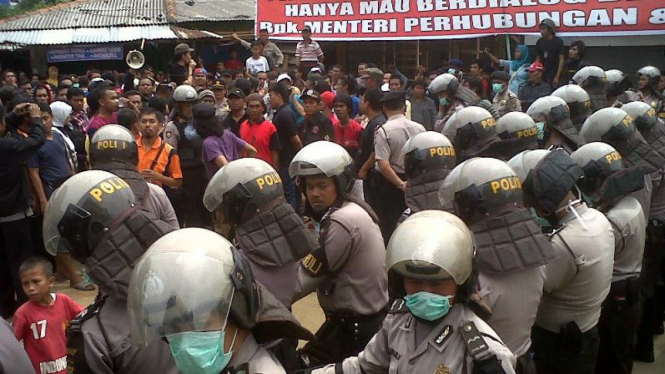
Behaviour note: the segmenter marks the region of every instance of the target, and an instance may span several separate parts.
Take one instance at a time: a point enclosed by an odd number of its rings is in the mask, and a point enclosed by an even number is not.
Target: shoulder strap
[[[490,349],[482,335],[477,329],[473,321],[469,321],[461,324],[459,331],[462,336],[464,342],[466,346],[468,354],[475,360],[477,360],[480,354]]]
[[[578,256],[567,243],[561,234],[558,231],[556,234],[562,241],[562,242],[571,256],[572,256],[574,263],[576,267],[576,276],[579,272],[579,270],[582,265],[586,263],[586,258],[584,254]]]
[[[163,139],[162,142],[159,148],[156,156],[153,160],[150,167],[150,170],[154,170],[163,151],[165,147],[166,143]]]
[[[609,216],[605,215],[605,216],[611,224],[611,225],[621,236],[621,243],[622,243],[620,248],[615,248],[616,252],[620,251],[624,249],[626,245],[626,238],[623,233],[623,231]]]

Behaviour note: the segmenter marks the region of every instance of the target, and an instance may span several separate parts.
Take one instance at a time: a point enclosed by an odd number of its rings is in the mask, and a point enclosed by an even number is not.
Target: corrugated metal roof
[[[85,28],[54,30],[1,31],[0,32],[0,43],[14,43],[28,45],[52,45],[82,43],[92,43],[125,42],[144,39],[149,40],[179,39],[178,35],[167,25],[158,25],[156,26],[116,27],[100,28]]]
[[[175,33],[179,39],[187,40],[202,39],[211,38],[222,39],[223,36],[217,34],[209,31],[203,30],[195,30],[183,28],[175,26],[170,27]]]
[[[167,25],[165,0],[94,0],[92,1],[79,1],[56,5],[0,22],[0,30],[13,31],[22,30],[69,29],[73,28],[96,27],[157,25]]]
[[[251,21],[255,19],[256,15],[256,0],[167,0],[173,7],[173,12],[172,16],[176,23],[184,22],[207,21],[233,21],[244,20]]]

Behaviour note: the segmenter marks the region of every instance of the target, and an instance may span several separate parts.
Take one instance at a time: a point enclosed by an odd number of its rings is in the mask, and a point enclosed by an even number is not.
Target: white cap
[[[284,73],[282,74],[280,74],[277,79],[277,82],[279,82],[285,79],[289,81],[290,82],[292,82],[292,80],[290,76],[288,74]]]
[[[382,92],[388,92],[390,91],[389,86],[389,84],[388,83],[384,83],[380,88]]]

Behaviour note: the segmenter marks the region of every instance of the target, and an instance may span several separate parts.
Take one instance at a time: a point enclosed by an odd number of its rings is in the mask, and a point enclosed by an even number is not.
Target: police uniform
[[[521,112],[521,107],[520,102],[517,95],[508,89],[503,92],[495,95],[492,100],[494,108],[500,117],[504,116],[506,114],[512,112]]]
[[[230,368],[224,371],[223,374],[265,374],[269,373],[282,374],[287,374],[284,368],[279,362],[276,357],[263,347],[257,344],[256,340],[251,333],[245,339],[241,347],[233,353],[233,358],[230,363]]]
[[[395,301],[381,328],[359,355],[344,360],[341,364],[331,365],[313,372],[314,374],[391,373],[429,373],[438,374],[461,373],[514,373],[515,358],[498,336],[482,319],[478,317],[465,305],[454,305],[448,314],[435,324],[427,323],[414,317],[404,305],[404,301],[400,299]],[[485,360],[488,364],[488,369],[484,371],[482,367]]]
[[[588,93],[590,100],[592,112],[596,112],[604,108],[610,107],[607,97],[607,91],[608,83],[605,71],[597,66],[586,66],[581,69],[573,76],[572,80],[579,85]]]
[[[387,161],[400,179],[405,180],[404,158],[401,151],[407,140],[417,134],[426,131],[422,125],[407,119],[402,113],[390,117],[385,124],[377,128],[375,135],[375,161]],[[376,205],[375,209],[379,218],[379,222],[385,243],[389,240],[395,228],[400,216],[406,208],[404,200],[404,193],[385,178],[381,173],[377,165],[371,175],[372,179],[372,184],[375,188]],[[384,95],[383,102],[405,100],[406,92],[391,92]]]
[[[297,153],[289,167],[290,176],[299,178],[301,187],[305,186],[307,177],[322,175],[333,178],[338,194],[337,200],[320,219],[319,248],[302,260],[299,272],[299,292],[295,299],[302,298],[316,289],[319,302],[326,316],[326,320],[316,334],[317,339],[304,347],[303,352],[315,365],[339,361],[360,352],[378,329],[385,315],[388,302],[388,282],[385,270],[385,246],[376,218],[370,208],[350,195],[355,173],[350,155],[339,145],[329,142],[316,142],[305,147]],[[311,204],[306,200],[306,212],[311,210]]]
[[[4,319],[0,319],[0,373],[5,374],[17,373],[26,374],[30,374],[35,373],[34,368],[21,343],[16,340],[13,329]]]

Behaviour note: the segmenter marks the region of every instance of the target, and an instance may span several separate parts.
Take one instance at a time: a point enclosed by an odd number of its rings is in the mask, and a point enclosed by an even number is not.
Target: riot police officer
[[[472,106],[472,107],[463,108],[453,114],[446,123],[442,131],[455,146],[458,163],[473,157],[492,155],[492,145],[500,140],[496,131],[496,121],[492,115],[487,111],[479,107]]]
[[[592,106],[589,94],[582,87],[575,85],[566,85],[559,88],[552,93],[552,95],[563,99],[568,105],[570,112],[570,119],[578,131],[580,130],[584,122],[592,113]]]
[[[290,177],[298,177],[300,187],[306,196],[305,211],[320,225],[319,248],[302,261],[299,273],[300,291],[298,297],[303,297],[316,289],[319,301],[327,319],[316,334],[317,340],[309,343],[302,350],[305,364],[317,365],[340,361],[361,351],[379,328],[386,312],[388,300],[388,283],[385,268],[385,246],[375,215],[370,208],[349,194],[353,184],[355,172],[351,158],[345,149],[335,143],[320,141],[306,146],[296,154],[289,168]]]
[[[635,101],[642,101],[642,94],[633,88],[629,78],[620,70],[616,69],[610,69],[605,72],[608,83],[608,102],[613,107],[620,107],[624,104]]]
[[[393,304],[379,331],[360,354],[313,372],[321,374],[388,373],[514,373],[515,357],[496,334],[470,307],[475,285],[473,262],[473,240],[471,232],[460,219],[449,213],[441,211],[422,211],[410,217],[397,228],[388,246],[386,265],[390,275],[392,289],[400,296]]]
[[[541,145],[545,148],[552,146],[562,147],[570,153],[585,143],[570,118],[570,111],[565,101],[559,97],[553,96],[547,96],[538,99],[530,106],[526,113],[534,120],[543,131]]]
[[[475,264],[479,274],[477,290],[493,312],[487,321],[516,356],[518,373],[535,373],[535,368],[529,350],[531,343],[531,331],[542,295],[545,278],[544,265],[555,256],[552,245],[533,219],[529,210],[523,206],[523,196],[521,181],[515,172],[505,162],[490,158],[473,158],[459,165],[448,175],[439,194],[442,203],[453,203],[456,215],[468,225],[475,237]]]
[[[620,154],[608,144],[597,142],[592,142],[581,147],[570,156],[584,170],[584,177],[578,181],[578,185],[591,205],[606,215],[613,227],[615,240],[614,267],[610,292],[603,304],[598,325],[599,329],[600,345],[596,368],[597,373],[631,373],[633,364],[633,345],[641,315],[639,294],[640,290],[639,275],[641,271],[645,240],[646,220],[639,201],[628,194],[644,187],[643,172],[636,168],[623,168]]]
[[[67,248],[73,257],[85,265],[88,275],[98,285],[100,293],[94,303],[72,321],[67,333],[68,357],[71,372],[82,373],[137,373],[156,372],[165,374],[178,372],[173,360],[168,354],[168,346],[160,340],[155,341],[154,345],[147,349],[138,348],[130,343],[129,316],[127,310],[127,297],[130,278],[135,264],[151,244],[174,228],[149,213],[136,207],[136,199],[128,183],[116,176],[107,172],[94,170],[76,174],[55,190],[46,208],[43,229],[45,246],[52,255],[60,248]]]
[[[211,227],[211,216],[202,204],[202,199],[207,183],[207,179],[201,155],[203,141],[201,137],[196,131],[194,124],[193,106],[198,100],[198,95],[193,87],[188,85],[181,85],[176,88],[173,94],[175,105],[171,120],[165,125],[164,134],[164,141],[173,147],[179,155],[183,177],[183,184],[181,188],[168,191],[179,221],[183,227]]]
[[[299,261],[319,247],[316,239],[290,204],[285,200],[282,182],[278,173],[267,162],[253,158],[234,160],[223,167],[213,176],[204,194],[204,204],[209,211],[220,210],[224,220],[231,225],[236,241],[250,264],[256,279],[260,282],[288,308],[291,308],[292,299],[296,291],[296,283]]]
[[[639,79],[638,84],[638,88],[642,95],[641,100],[651,106],[656,112],[658,117],[665,120],[665,102],[662,94],[657,87],[660,80],[661,74],[660,70],[658,68],[651,66],[645,66],[638,70]]]
[[[462,85],[454,75],[448,73],[444,73],[436,77],[428,86],[428,90],[431,94],[439,97],[438,106],[439,110],[434,127],[434,131],[441,132],[449,119],[454,113],[463,108],[476,105],[480,102],[480,97],[470,89]]]
[[[601,109],[609,107],[610,105],[607,98],[607,78],[604,70],[596,66],[586,66],[578,71],[572,78],[573,82],[582,88],[588,93],[591,103],[591,109],[593,113]]]
[[[647,142],[657,152],[662,156],[665,157],[665,122],[659,120],[656,111],[648,104],[641,101],[634,101],[629,103],[622,105],[620,109],[626,112],[632,119],[637,129]]]
[[[150,212],[159,219],[170,224],[175,230],[180,227],[174,210],[163,189],[155,184],[147,183],[143,177],[137,170],[136,166],[138,162],[138,148],[133,134],[124,127],[112,124],[103,127],[96,131],[90,143],[89,158],[92,169],[107,171],[118,176],[130,185],[138,204]]]
[[[224,237],[211,231],[198,228],[188,228],[173,232],[156,241],[137,265],[131,280],[129,297],[130,303],[131,333],[133,345],[149,348],[166,340],[170,351],[164,354],[168,357],[174,359],[177,366],[183,373],[242,374],[270,373],[285,374],[285,370],[274,355],[267,351],[264,345],[282,337],[308,339],[312,335],[298,324],[294,316],[259,283],[255,281],[250,266],[240,253]],[[145,372],[158,372],[154,369]]]
[[[498,151],[494,152],[504,160],[508,160],[518,153],[527,150],[538,148],[538,139],[539,133],[537,125],[531,117],[524,113],[520,112],[510,112],[501,117],[496,124],[496,132],[501,140],[491,146]]]
[[[405,192],[405,199],[408,211],[407,215],[424,210],[445,210],[452,211],[452,205],[443,206],[438,199],[438,192],[449,172],[455,167],[456,161],[455,149],[450,141],[442,134],[432,131],[427,131],[416,135],[408,140],[402,150],[404,159],[405,171],[408,181]]]
[[[406,118],[404,114],[406,91],[394,91],[385,94],[382,100],[385,115],[389,118],[386,123],[376,129],[374,144],[376,165],[376,172],[371,174],[372,179],[374,208],[379,219],[379,225],[386,244],[394,230],[401,215],[407,207],[404,201],[404,192],[407,184],[404,174],[405,170],[404,159],[401,152],[404,145],[409,138],[426,131],[422,125]]]
[[[519,173],[523,181],[524,200],[526,205],[534,208],[537,214],[548,221],[555,229],[550,236],[556,257],[545,265],[545,275],[544,292],[532,332],[533,359],[539,372],[575,374],[593,372],[598,350],[598,322],[601,306],[609,292],[612,274],[614,245],[614,237],[611,224],[603,214],[582,202],[576,183],[583,175],[583,171],[564,150],[559,149],[549,152],[526,151],[509,160],[509,165]]]

